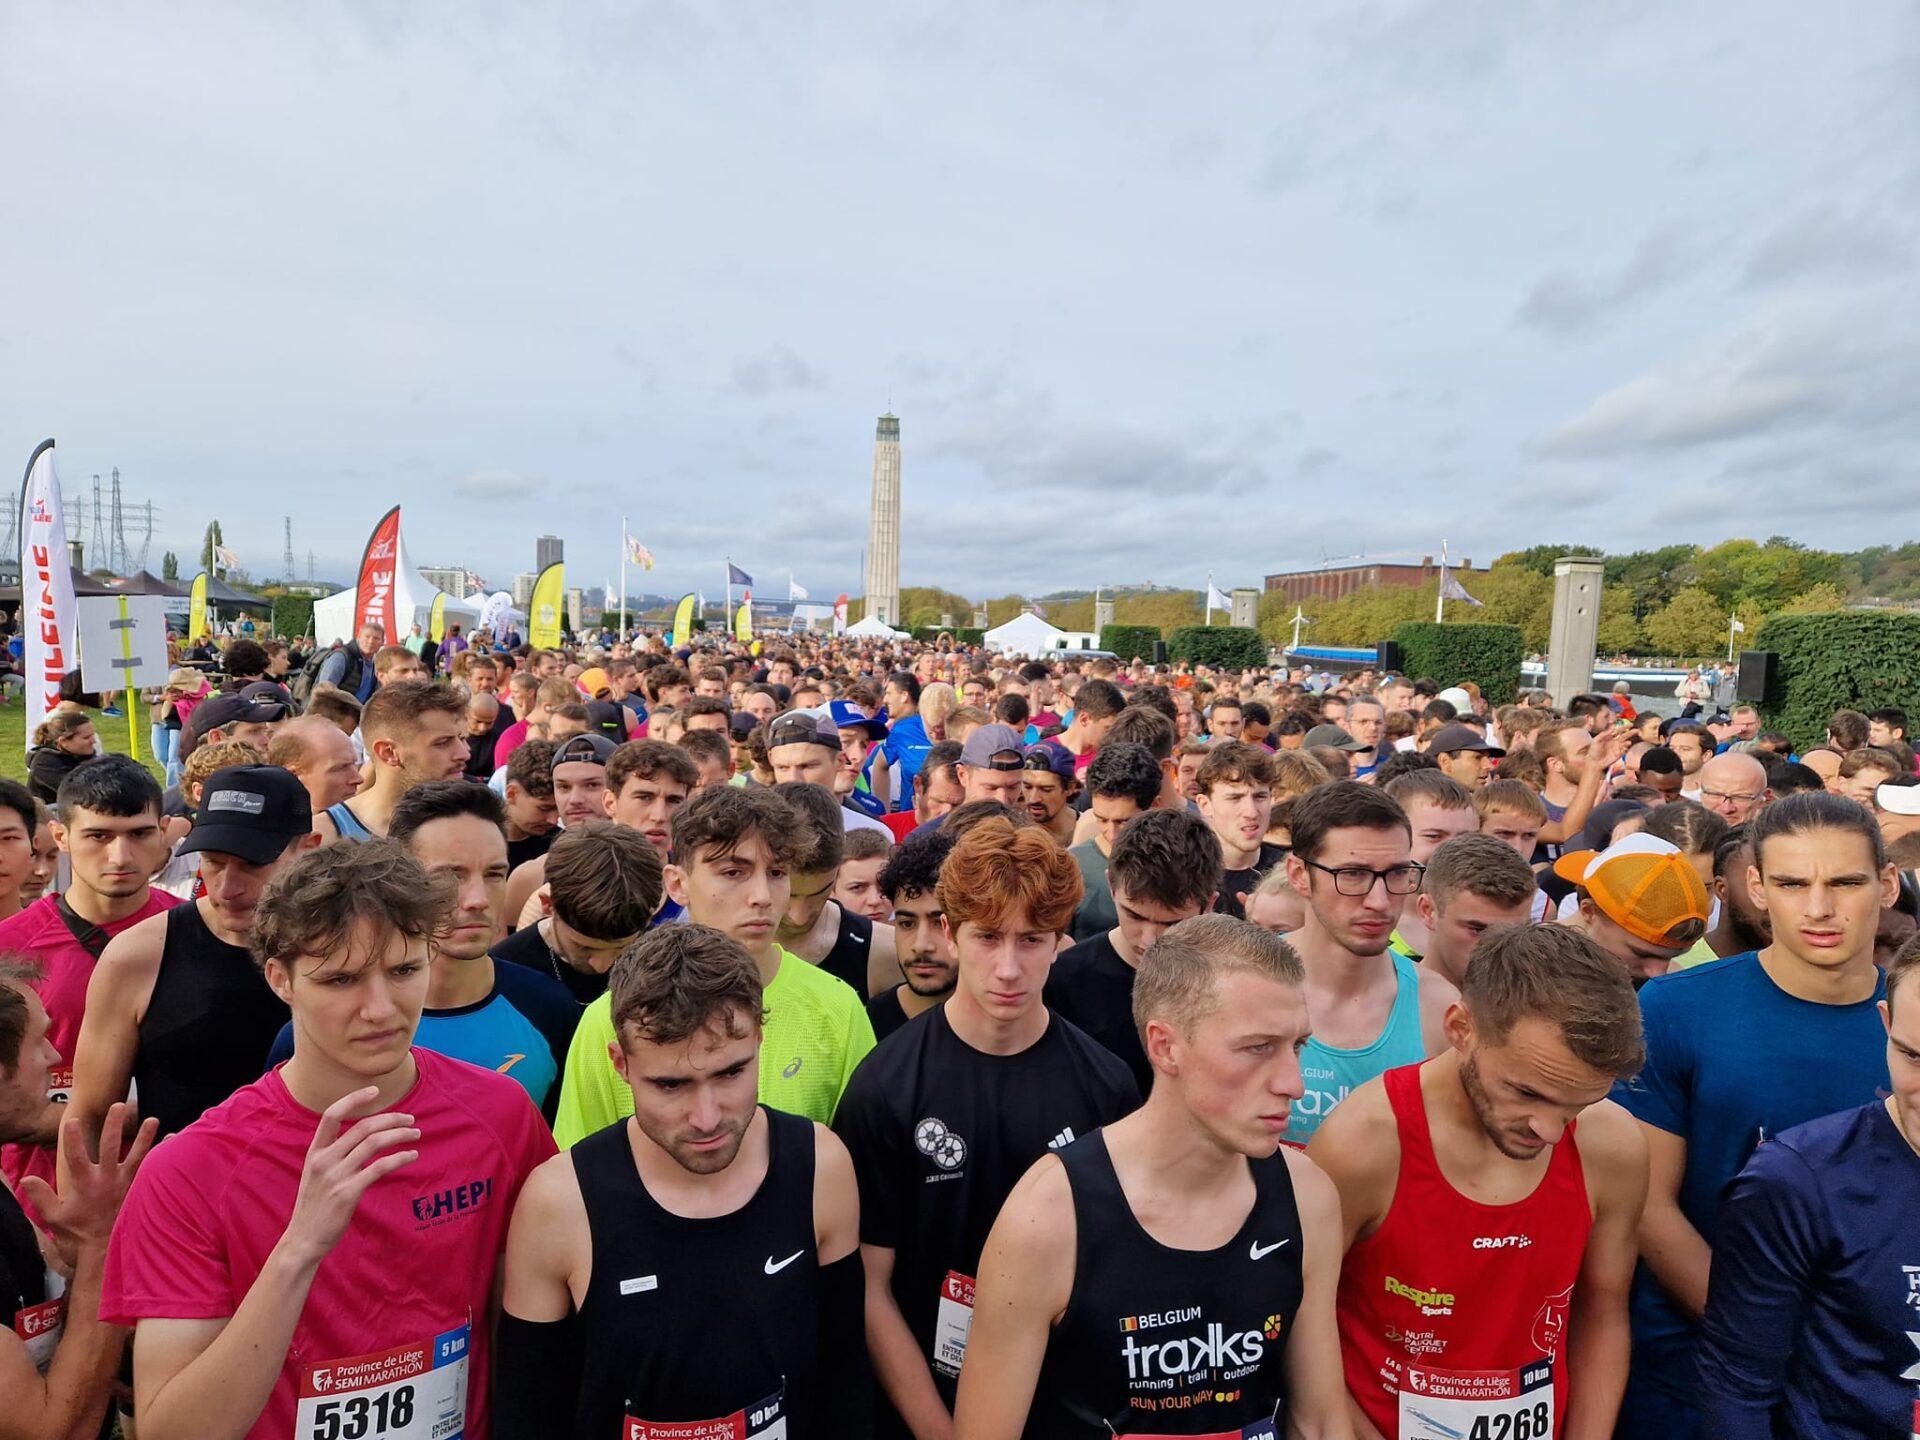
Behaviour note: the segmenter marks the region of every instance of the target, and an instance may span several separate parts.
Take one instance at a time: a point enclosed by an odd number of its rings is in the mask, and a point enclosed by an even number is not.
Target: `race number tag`
[[[1408,1365],[1399,1396],[1399,1440],[1550,1440],[1554,1433],[1552,1359],[1545,1358],[1518,1370],[1445,1370]]]
[[[1262,1420],[1242,1428],[1228,1431],[1212,1432],[1197,1436],[1178,1436],[1141,1432],[1128,1432],[1116,1440],[1277,1440],[1278,1434],[1276,1423],[1272,1420]]]
[[[465,1427],[470,1327],[465,1325],[429,1340],[395,1347],[386,1351],[307,1366],[300,1375],[295,1440],[461,1440]]]
[[[936,1318],[932,1360],[934,1368],[950,1378],[958,1377],[965,1356],[973,1313],[976,1286],[974,1278],[950,1271],[942,1283]]]
[[[783,1406],[783,1392],[727,1416],[708,1420],[663,1422],[641,1420],[629,1414],[625,1419],[622,1440],[786,1440],[788,1429]]]
[[[59,1067],[48,1070],[47,1098],[50,1103],[68,1104],[70,1100],[74,1073],[71,1067]]]
[[[53,1299],[40,1304],[23,1308],[15,1313],[13,1327],[18,1338],[22,1341],[33,1364],[43,1375],[50,1364],[59,1340],[63,1324],[63,1300]]]

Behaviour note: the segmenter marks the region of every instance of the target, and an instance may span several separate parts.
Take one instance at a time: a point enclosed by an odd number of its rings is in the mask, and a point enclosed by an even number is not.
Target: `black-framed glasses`
[[[1330,867],[1301,857],[1310,868],[1332,875],[1337,893],[1354,898],[1367,896],[1378,882],[1385,885],[1388,895],[1404,896],[1416,893],[1420,888],[1425,866],[1411,862],[1381,870],[1357,866]]]
[[[1710,804],[1723,801],[1735,804],[1755,804],[1765,798],[1765,792],[1728,792],[1702,788],[1699,792],[1703,804]]]

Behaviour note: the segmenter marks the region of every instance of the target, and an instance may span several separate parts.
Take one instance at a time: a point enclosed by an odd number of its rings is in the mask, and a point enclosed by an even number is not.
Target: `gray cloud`
[[[1813,275],[1868,278],[1915,269],[1916,257],[1914,234],[1875,216],[1844,212],[1834,206],[1807,210],[1783,222],[1761,238],[1748,258],[1743,278],[1749,286],[1764,287]]]
[[[783,391],[817,389],[825,385],[826,377],[784,344],[775,344],[763,352],[738,358],[731,369],[732,386],[746,396],[760,398]]]
[[[1562,268],[1540,278],[1522,302],[1516,316],[1524,325],[1558,337],[1575,336],[1589,331],[1605,321],[1618,319],[1621,311],[1645,301],[1694,274],[1704,257],[1673,230],[1663,228],[1645,235],[1624,264],[1610,274],[1583,274]]]

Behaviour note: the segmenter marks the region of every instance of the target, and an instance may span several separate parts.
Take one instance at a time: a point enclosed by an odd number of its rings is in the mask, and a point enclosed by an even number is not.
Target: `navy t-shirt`
[[[1920,1159],[1893,1123],[1884,1103],[1878,1102],[1789,1129],[1760,1148],[1728,1190],[1721,1217],[1699,1350],[1702,1432],[1719,1440],[1767,1440],[1786,1434],[1805,1440],[1856,1440],[1908,1434],[1920,1413]]]
[[[1886,1038],[1876,1007],[1885,982],[1878,981],[1874,998],[1847,1005],[1826,1005],[1791,997],[1772,981],[1752,951],[1653,979],[1639,991],[1648,1060],[1638,1076],[1616,1086],[1612,1097],[1642,1121],[1685,1140],[1688,1152],[1679,1195],[1680,1210],[1710,1246],[1718,1247],[1719,1209],[1727,1187],[1762,1142],[1789,1128],[1873,1101],[1887,1090]],[[1635,1277],[1632,1300],[1633,1381],[1690,1406],[1697,1399],[1696,1329],[1643,1264]]]

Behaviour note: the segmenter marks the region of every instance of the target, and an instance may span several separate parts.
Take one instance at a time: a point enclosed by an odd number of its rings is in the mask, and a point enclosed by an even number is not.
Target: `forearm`
[[[917,1440],[946,1440],[953,1435],[953,1420],[934,1383],[929,1365],[888,1287],[868,1284],[866,1311],[866,1334],[876,1376],[886,1395]]]
[[[1627,1307],[1623,1297],[1586,1309],[1575,1306],[1565,1360],[1569,1378],[1568,1417],[1562,1440],[1608,1440],[1613,1434],[1630,1364],[1631,1334]]]
[[[1705,1309],[1712,1252],[1707,1243],[1674,1203],[1649,1199],[1639,1227],[1640,1255],[1664,1289],[1689,1318],[1697,1321]]]
[[[1349,1395],[1347,1400],[1348,1416],[1352,1431],[1357,1440],[1385,1440],[1381,1433],[1368,1419],[1361,1406]]]
[[[34,1377],[36,1393],[9,1395],[4,1417],[0,1417],[0,1437],[10,1440],[84,1440],[99,1433],[106,1410],[112,1379],[122,1354],[127,1332],[99,1320],[105,1241],[81,1247],[67,1295],[62,1336],[44,1378]]]
[[[242,1440],[260,1418],[281,1372],[320,1260],[292,1255],[284,1241],[274,1249],[235,1313],[210,1345],[173,1375],[150,1397],[140,1393],[136,1342],[136,1416],[141,1440]]]

